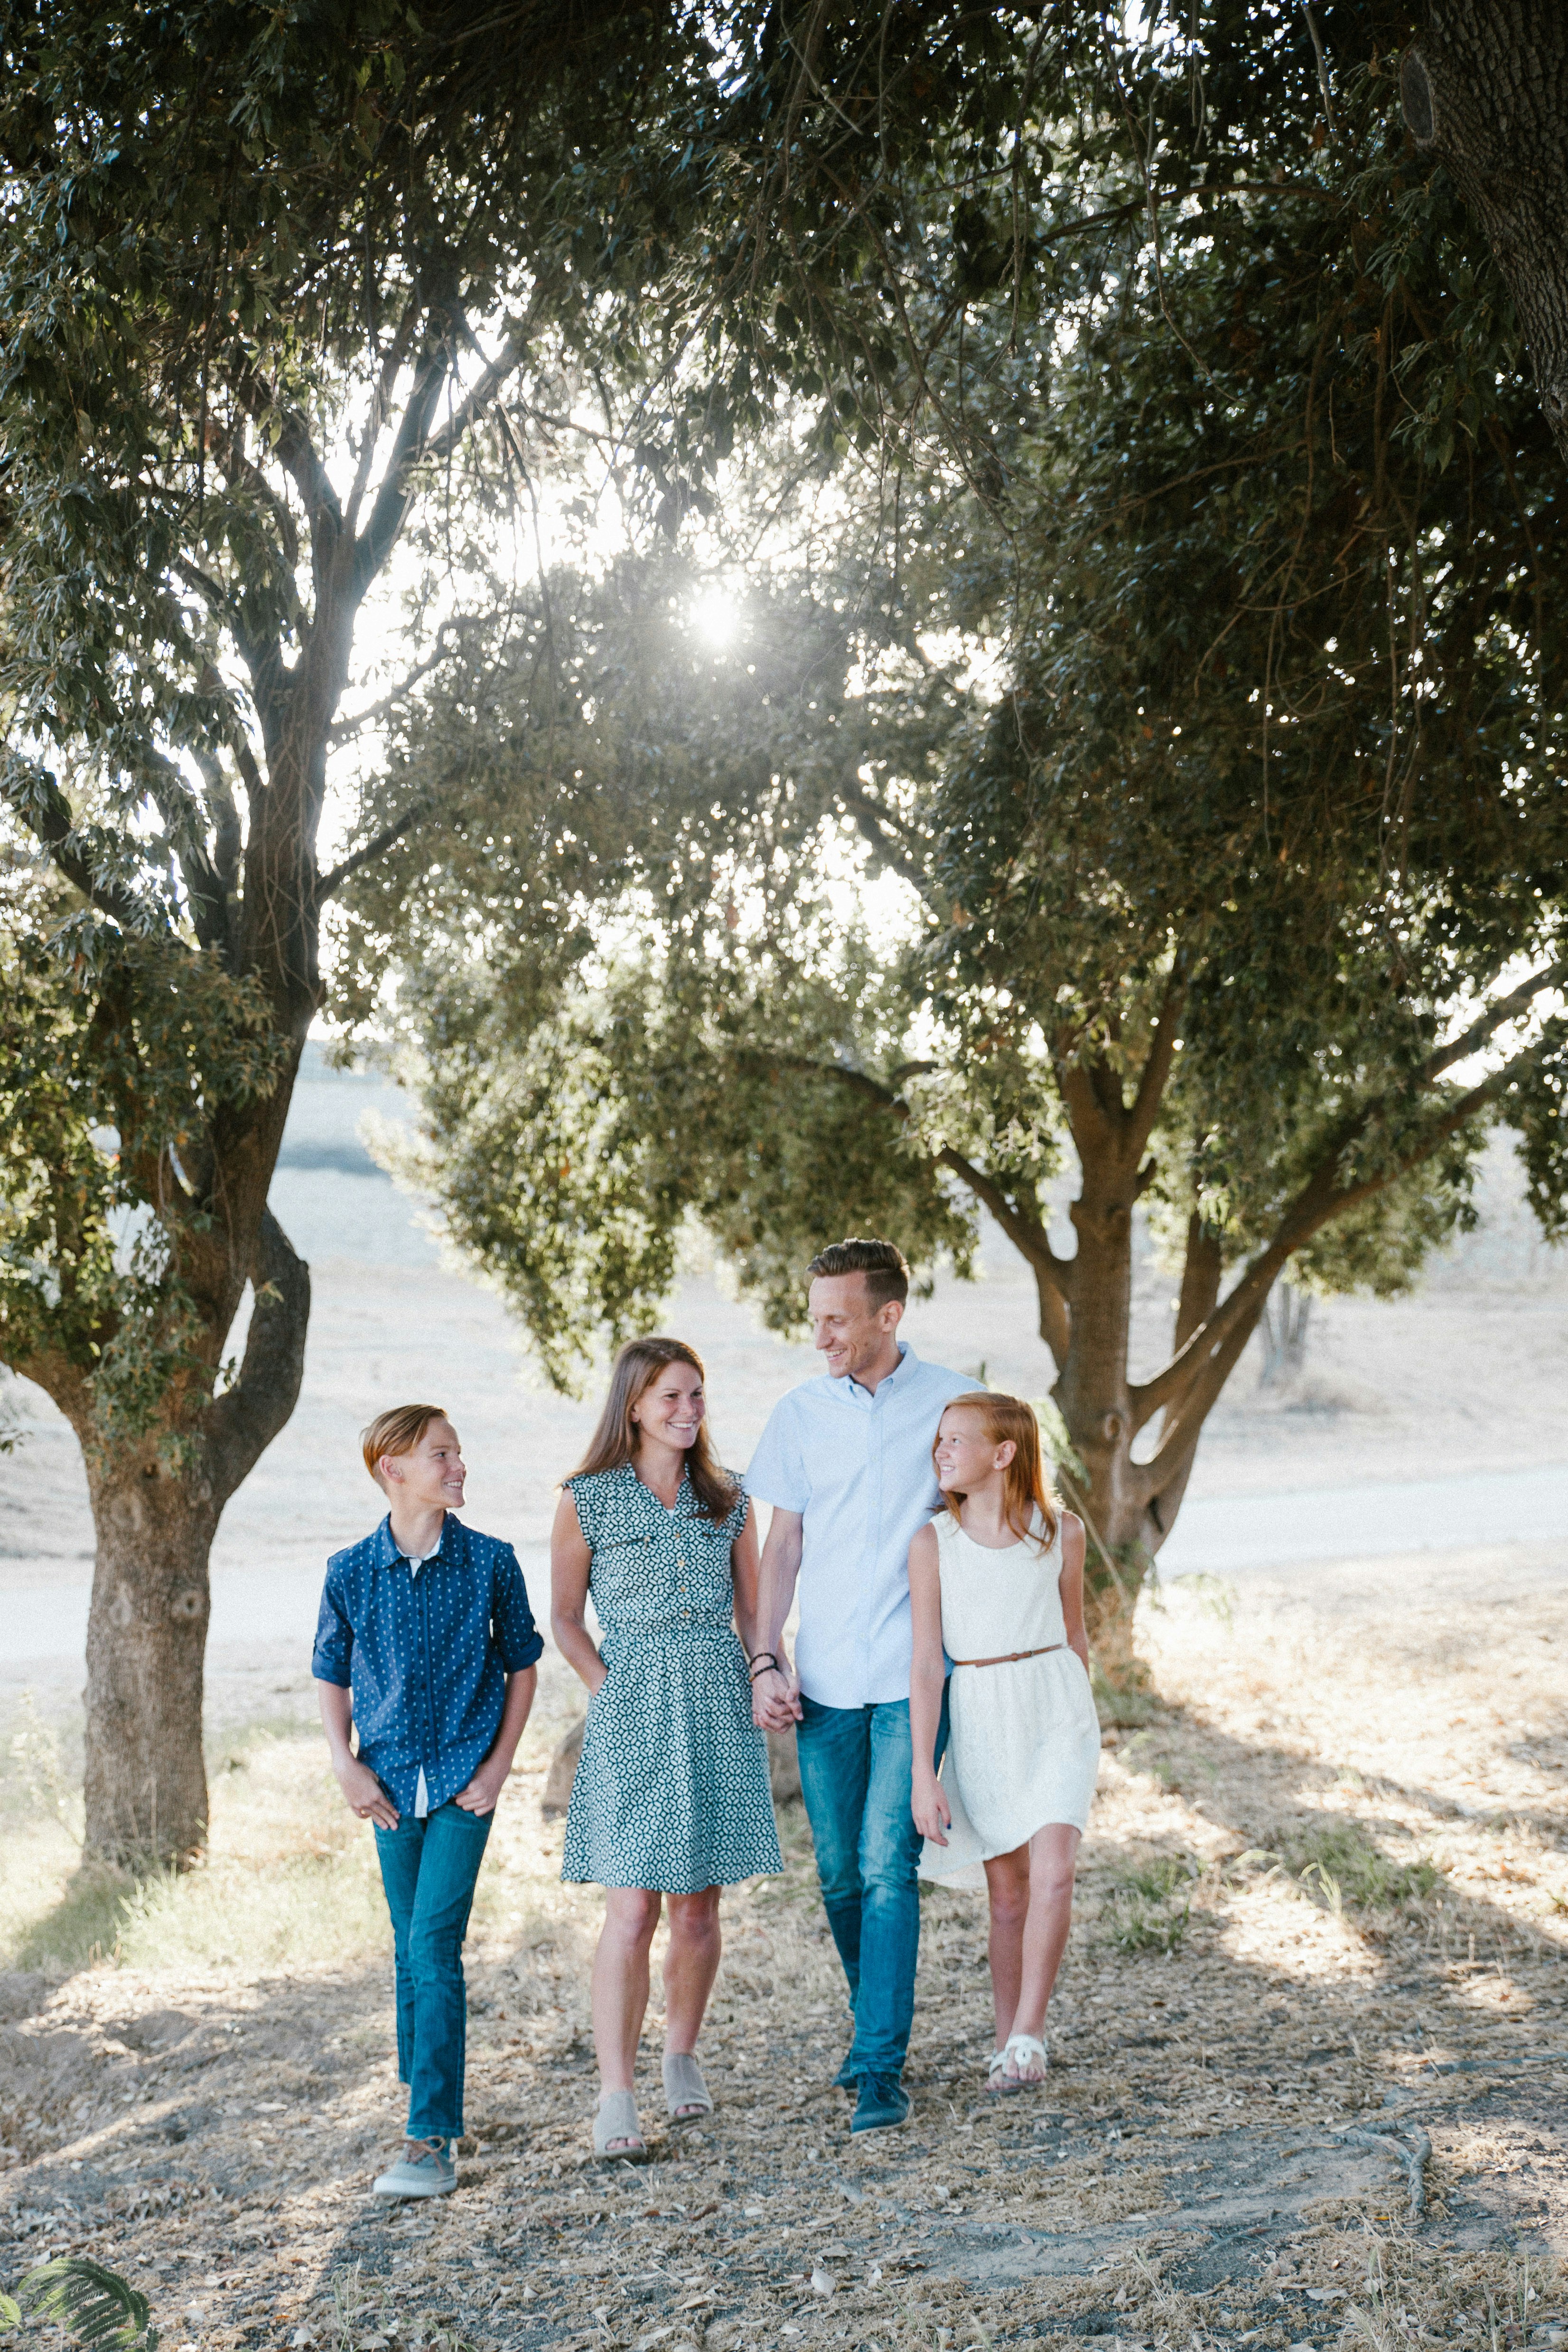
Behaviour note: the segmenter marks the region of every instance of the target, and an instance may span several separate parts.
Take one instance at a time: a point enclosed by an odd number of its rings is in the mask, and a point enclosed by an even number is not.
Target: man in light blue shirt
[[[803,1793],[812,1828],[825,1908],[848,1981],[856,2035],[837,2080],[857,2093],[854,2132],[901,2125],[910,2109],[900,2078],[910,2031],[919,1937],[918,1836],[911,1815],[910,1544],[941,1500],[931,1454],[943,1406],[975,1381],[921,1360],[896,1336],[908,1297],[908,1265],[898,1247],[884,1240],[849,1239],[823,1250],[810,1264],[809,1316],[828,1371],[789,1392],[773,1412],[744,1480],[749,1494],[773,1506],[759,1580],[760,1650],[752,1664],[754,1719],[765,1729],[796,1724]],[[800,1612],[793,1675],[782,1651],[783,1627],[799,1580]]]

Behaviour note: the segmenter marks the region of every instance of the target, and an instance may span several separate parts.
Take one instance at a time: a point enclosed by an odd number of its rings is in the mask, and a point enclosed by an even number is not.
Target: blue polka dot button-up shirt
[[[362,1759],[375,1773],[400,1813],[415,1812],[421,1782],[431,1811],[462,1790],[493,1742],[502,1717],[506,1676],[533,1664],[543,1652],[515,1552],[510,1544],[470,1529],[447,1512],[438,1549],[416,1570],[395,1545],[388,1515],[372,1536],[329,1559],[312,1660],[313,1677],[352,1690]]]

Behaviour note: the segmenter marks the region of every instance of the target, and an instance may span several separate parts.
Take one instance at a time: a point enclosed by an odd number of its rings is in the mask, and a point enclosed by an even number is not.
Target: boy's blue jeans
[[[908,1700],[846,1709],[823,1706],[803,1695],[797,1745],[803,1795],[812,1831],[825,1909],[848,1984],[856,2031],[846,2071],[852,2075],[900,2075],[905,2060],[912,2021],[920,1928],[918,1863],[922,1841],[911,1815],[912,1757]],[[946,1692],[935,1756],[940,1762],[947,1739]]]
[[[410,2139],[457,2138],[462,2135],[466,2038],[466,1993],[461,1952],[478,1874],[493,1817],[475,1814],[447,1801],[422,1820],[405,1812],[395,1830],[375,1829],[376,1847],[395,1937],[398,2075],[411,2092],[406,2134]]]

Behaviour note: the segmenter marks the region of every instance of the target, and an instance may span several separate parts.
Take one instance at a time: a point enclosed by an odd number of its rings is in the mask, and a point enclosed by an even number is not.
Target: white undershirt
[[[416,1818],[421,1820],[427,1818],[429,1811],[428,1792],[425,1769],[421,1764],[417,1780],[414,1811]],[[439,1545],[428,1553],[419,1556],[405,1554],[409,1565],[412,1580],[416,1581],[418,1572],[426,1562],[437,1556]]]

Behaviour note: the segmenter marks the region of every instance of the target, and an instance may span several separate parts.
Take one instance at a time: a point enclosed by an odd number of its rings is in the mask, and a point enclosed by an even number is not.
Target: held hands
[[[760,1729],[783,1731],[791,1727],[800,1720],[803,1713],[797,1682],[782,1669],[775,1666],[758,1671],[752,1682],[752,1702],[753,1725]]]
[[[952,1822],[951,1807],[940,1782],[930,1771],[916,1778],[912,1794],[911,1809],[915,1825],[921,1834],[933,1844],[944,1846],[949,1843],[944,1833]]]
[[[370,1820],[378,1827],[393,1830],[398,1826],[399,1816],[374,1771],[357,1759],[348,1756],[336,1769],[345,1801],[358,1818]]]

